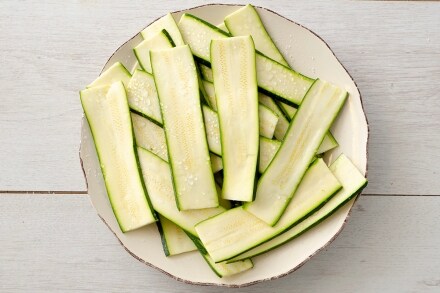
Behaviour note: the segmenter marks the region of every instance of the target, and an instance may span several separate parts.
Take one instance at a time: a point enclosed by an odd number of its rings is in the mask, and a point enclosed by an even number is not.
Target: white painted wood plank
[[[156,2],[134,1],[31,1],[0,1],[0,85],[4,93],[0,98],[0,163],[0,190],[86,190],[79,164],[78,153],[81,113],[78,90],[96,77],[106,60],[117,47],[151,21],[167,12],[205,3],[209,1],[160,1]],[[370,184],[366,192],[392,194],[439,194],[440,181],[436,179],[440,173],[440,99],[438,99],[440,71],[440,6],[433,2],[377,2],[289,1],[283,0],[270,2],[259,0],[252,3],[270,8],[312,29],[326,40],[357,81],[363,95],[371,127],[370,157],[369,166]]]
[[[28,195],[0,194],[0,292],[52,292],[66,291],[125,292],[224,292],[224,288],[196,287],[180,283],[142,264],[130,256],[119,244],[114,236],[100,220],[85,195]],[[438,292],[440,288],[440,236],[438,211],[440,207],[440,197],[407,197],[403,196],[387,197],[365,196],[358,201],[346,227],[338,238],[324,251],[320,253],[296,272],[282,279],[237,290],[237,292],[350,292]]]

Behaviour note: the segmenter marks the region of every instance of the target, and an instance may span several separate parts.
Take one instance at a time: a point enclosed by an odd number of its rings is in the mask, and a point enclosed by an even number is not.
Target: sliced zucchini
[[[200,69],[201,73],[203,79],[212,83],[213,81],[212,72],[211,68],[203,64],[199,64]]]
[[[184,45],[184,43],[178,27],[172,15],[169,13],[162,17],[151,24],[142,31],[141,34],[144,39],[149,39],[155,35],[157,35],[161,31],[165,29],[171,37],[175,45],[178,46]]]
[[[290,68],[289,64],[286,61],[266,30],[264,25],[260,18],[258,13],[252,5],[249,4],[234,12],[226,17],[224,22],[228,28],[231,35],[235,36],[250,35],[253,39],[257,50],[261,52],[266,56]],[[287,120],[290,121],[296,113],[297,109],[289,105],[282,102],[276,103],[286,116]],[[322,153],[337,146],[336,140],[330,134],[324,138],[323,145],[317,153]],[[277,137],[280,141],[283,138]]]
[[[128,102],[131,109],[136,112],[147,118],[151,119],[154,123],[162,124],[162,119],[160,110],[159,101],[155,85],[153,76],[145,71],[140,70],[136,70],[134,74],[131,78],[128,84],[127,88],[127,92]]]
[[[274,157],[281,145],[281,142],[276,140],[269,139],[264,137],[260,137],[260,148],[259,165],[258,165],[260,174],[261,173],[262,175],[273,159]]]
[[[259,104],[259,132],[261,136],[265,137],[270,139],[273,138],[276,127],[278,123],[279,117],[276,113],[267,107],[263,105]]]
[[[201,253],[205,260],[217,276],[221,277],[220,278],[229,276],[237,274],[253,268],[253,262],[249,259],[244,260],[239,262],[228,263],[224,262],[219,263],[215,263],[209,255],[209,254],[205,253]]]
[[[205,80],[202,81],[202,82],[205,89],[206,97],[209,101],[209,104],[212,109],[213,110],[217,112],[217,106],[216,102],[215,91],[213,83],[209,81]]]
[[[200,209],[218,206],[218,199],[211,167],[205,130],[201,108],[196,68],[190,48],[186,45],[169,49],[157,51],[151,51],[151,62],[161,108],[163,122],[167,143],[169,160],[172,172],[177,205],[180,210]]]
[[[209,150],[213,153],[217,155],[222,156],[222,148],[220,138],[220,130],[219,121],[217,113],[212,110],[203,104],[202,108],[203,112],[203,118],[205,123],[207,142],[208,142]]]
[[[179,211],[177,208],[174,193],[172,177],[169,164],[151,152],[142,148],[138,147],[138,151],[139,159],[145,184],[153,206],[154,210],[178,226],[190,235],[198,237],[194,227],[198,223],[220,213],[225,211],[224,207],[220,206],[213,208]]]
[[[289,66],[287,62],[278,49],[267,32],[258,14],[258,13],[252,5],[248,4],[225,17],[224,22],[225,25],[230,34],[234,36],[242,36],[251,35],[254,41],[256,49],[260,51],[261,53],[285,66]]]
[[[279,108],[282,110],[286,117],[289,122],[293,117],[295,114],[297,110],[296,108],[281,102],[278,102]]]
[[[289,205],[280,221],[273,227],[266,224],[266,223],[240,207],[232,209],[197,224],[195,228],[204,246],[214,261],[217,262],[228,260],[244,252],[281,234],[319,208],[333,195],[341,188],[340,184],[322,159],[317,159],[311,166],[304,177],[292,201]]]
[[[222,170],[223,169],[222,158],[216,155],[211,153],[210,155],[211,165],[211,166],[213,173],[216,173]]]
[[[170,36],[166,30],[160,30],[157,34],[153,35],[149,38],[147,38],[138,45],[133,49],[135,55],[141,67],[148,73],[152,73],[151,63],[150,58],[150,50],[157,50],[171,48],[175,46]]]
[[[281,141],[283,140],[289,126],[289,122],[283,114],[276,102],[271,98],[266,95],[259,93],[259,103],[265,106],[270,109],[276,114],[278,115],[278,120],[274,133],[275,138]]]
[[[146,149],[155,154],[165,161],[168,161],[168,154],[167,150],[165,134],[162,128],[148,119],[134,113],[131,113],[131,116],[133,127],[136,143],[136,145]]]
[[[291,123],[281,146],[271,163],[259,180],[256,193],[256,199],[254,202],[245,204],[245,209],[270,225],[275,225],[280,218],[296,190],[311,162],[315,157],[318,149],[323,139],[343,105],[347,97],[347,92],[327,82],[320,80],[316,80],[294,117]]]
[[[257,80],[260,91],[289,104],[295,105],[299,105],[308,90],[312,84],[314,80],[302,75],[267,57],[257,52],[256,57]],[[178,25],[185,43],[190,45],[193,53],[197,58],[208,65],[211,62],[210,57],[210,41],[216,39],[224,39],[230,37],[230,35],[205,21],[190,14],[184,14],[179,21]]]
[[[127,232],[155,222],[155,214],[150,207],[138,165],[135,150],[135,146],[129,108],[124,87],[122,82],[117,82],[110,86],[94,87],[80,92],[81,103],[92,133],[110,203],[122,232]]]
[[[291,229],[275,238],[252,249],[230,260],[232,261],[243,260],[267,252],[299,236],[310,229],[314,227],[327,218],[358,194],[367,185],[367,181],[364,177],[348,158],[342,154],[338,158],[330,167],[330,169],[341,184],[344,187],[338,192],[321,208],[306,219],[295,226]]]
[[[224,22],[223,22],[219,24],[218,23],[217,28],[218,28],[223,31],[227,33],[228,33],[228,30]]]
[[[338,142],[336,140],[330,131],[329,131],[324,138],[321,144],[318,149],[317,154],[322,154],[326,152],[339,146]]]
[[[99,86],[106,86],[116,82],[122,81],[125,87],[127,86],[130,80],[131,76],[130,72],[126,69],[122,63],[118,62],[116,62],[109,68],[105,71],[101,73],[99,77],[96,79],[90,84],[86,87],[89,88]]]
[[[211,41],[211,55],[214,84],[220,128],[224,179],[222,190],[222,198],[230,200],[243,201],[252,201],[258,154],[259,138],[258,95],[256,77],[255,51],[251,36],[215,40]]]
[[[160,234],[165,255],[167,256],[171,256],[183,253],[197,250],[197,248],[193,242],[182,229],[164,217],[159,215],[159,221],[157,222],[158,228]]]

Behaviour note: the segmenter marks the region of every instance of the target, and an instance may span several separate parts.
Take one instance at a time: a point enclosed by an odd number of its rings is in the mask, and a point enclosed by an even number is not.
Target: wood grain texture
[[[7,292],[89,291],[94,292],[224,292],[225,288],[191,286],[173,280],[159,272],[142,264],[130,256],[119,244],[115,237],[99,219],[85,195],[58,196],[44,195],[25,195],[1,194],[0,202],[0,291]],[[364,197],[357,202],[348,224],[340,236],[324,251],[315,257],[295,273],[278,280],[233,291],[238,292],[438,292],[440,288],[440,236],[438,210],[440,206],[440,197]]]
[[[3,94],[0,98],[0,163],[0,190],[86,190],[78,159],[80,124],[82,113],[77,92],[97,76],[104,63],[117,47],[153,20],[167,12],[203,4],[208,1],[84,1],[0,1],[0,84]],[[436,180],[440,172],[440,101],[439,97],[440,87],[440,4],[433,2],[336,2],[331,1],[293,2],[283,1],[253,1],[255,5],[266,6],[312,29],[327,41],[360,86],[371,127],[369,171],[370,184],[366,192],[377,194],[440,194],[440,180]],[[223,1],[227,3],[247,1]]]

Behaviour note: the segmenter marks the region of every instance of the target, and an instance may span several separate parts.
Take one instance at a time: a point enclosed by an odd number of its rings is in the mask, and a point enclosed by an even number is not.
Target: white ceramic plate
[[[107,196],[92,137],[86,120],[83,117],[80,154],[91,200],[99,215],[117,237],[128,252],[143,263],[156,268],[176,279],[189,283],[238,287],[276,278],[283,276],[297,269],[336,237],[342,229],[354,202],[354,199],[336,213],[313,229],[287,244],[266,254],[254,258],[254,268],[241,274],[225,278],[219,278],[213,273],[200,255],[196,252],[188,253],[167,258],[163,253],[159,234],[155,225],[150,225],[142,229],[124,234],[119,229]],[[312,77],[318,77],[331,82],[347,90],[351,94],[339,117],[332,127],[332,132],[340,144],[339,148],[327,156],[327,161],[331,161],[342,151],[356,164],[360,171],[366,174],[367,166],[367,153],[368,125],[363,109],[360,94],[353,80],[325,42],[313,32],[267,9],[257,8],[260,15],[274,41],[285,57],[295,70]],[[173,13],[177,22],[183,13],[188,12],[200,17],[214,24],[221,23],[226,15],[240,7],[233,5],[216,5],[203,6]],[[118,60],[129,68],[136,67],[136,59],[131,49],[143,39],[138,34],[117,49],[104,67],[103,71]]]

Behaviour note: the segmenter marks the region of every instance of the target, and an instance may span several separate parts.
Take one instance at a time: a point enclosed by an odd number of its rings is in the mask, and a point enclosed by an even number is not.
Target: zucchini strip
[[[261,93],[259,93],[259,103],[265,106],[270,109],[277,115],[278,115],[278,121],[274,131],[274,135],[277,140],[281,141],[283,140],[289,126],[289,122],[283,114],[276,102],[270,97]]]
[[[220,138],[220,130],[219,121],[217,113],[208,107],[203,104],[202,108],[206,131],[206,135],[209,148],[211,152],[219,156],[222,156],[222,148]]]
[[[213,173],[216,173],[222,170],[223,168],[222,158],[216,155],[211,153],[210,155],[211,165],[211,166]]]
[[[219,119],[223,166],[224,181],[222,189],[222,198],[230,200],[243,201],[252,201],[258,154],[259,138],[258,91],[257,89],[255,57],[255,51],[252,37],[237,37],[211,41],[211,55],[214,84]]]
[[[86,87],[86,88],[90,88],[100,86],[107,86],[112,84],[116,82],[122,81],[122,82],[126,88],[128,84],[131,77],[130,73],[121,62],[116,62],[109,68],[105,71],[100,74],[101,75]]]
[[[265,106],[260,104],[258,107],[259,117],[259,130],[260,136],[262,136],[270,139],[273,138],[276,127],[278,123],[279,117],[276,113],[269,108]]]
[[[254,41],[256,49],[263,53],[266,56],[282,64],[287,67],[291,68],[278,49],[270,36],[267,32],[263,23],[258,13],[252,5],[249,4],[225,17],[224,22],[232,36],[236,36],[251,35]],[[329,131],[329,133],[325,138],[321,147],[318,153],[324,152],[338,146],[336,141]],[[290,122],[296,112],[296,108],[281,102],[277,102],[278,106],[285,114],[288,121]],[[282,140],[282,139],[277,137],[277,139]]]
[[[172,222],[159,214],[159,220],[157,223],[158,229],[161,237],[163,249],[166,256],[171,256],[197,250],[197,248],[193,242],[184,231]]]
[[[266,30],[264,25],[258,13],[252,5],[249,4],[225,17],[224,23],[231,35],[234,36],[251,35],[254,41],[256,49],[266,56],[276,61],[285,66],[290,68],[289,64],[284,58],[279,50]],[[295,108],[282,102],[278,102],[278,105],[283,112],[286,113],[288,120],[293,117],[293,115],[296,110]]]
[[[136,70],[129,82],[127,88],[127,93],[128,103],[131,109],[145,117],[150,119],[157,124],[162,124],[162,119],[160,109],[159,101],[155,85],[154,79],[152,75],[144,71],[140,70]]]
[[[244,208],[270,225],[275,225],[280,218],[295,192],[311,162],[315,157],[318,149],[323,139],[343,105],[347,97],[347,92],[327,82],[317,80],[311,88],[295,115],[293,120],[290,125],[282,144],[268,168],[259,180],[256,193],[256,200],[250,203],[246,203]]]
[[[328,131],[323,140],[321,144],[318,149],[317,154],[319,155],[324,153],[339,146],[338,142],[336,140],[330,131]]]
[[[335,162],[330,167],[330,169],[338,180],[342,184],[343,188],[337,193],[321,208],[306,219],[295,226],[291,229],[277,237],[250,250],[230,260],[230,262],[245,259],[256,256],[274,249],[291,240],[301,235],[310,229],[314,227],[336,212],[339,208],[343,206],[358,194],[366,187],[367,181],[357,168],[345,155],[341,154]]]
[[[341,188],[341,185],[326,165],[322,159],[317,159],[311,166],[307,172],[297,191],[295,196],[280,221],[273,227],[266,224],[266,223],[240,207],[232,209],[197,224],[195,228],[204,246],[214,261],[218,262],[228,260],[244,252],[281,234],[316,210]]]
[[[93,137],[107,192],[112,208],[122,232],[127,232],[141,227],[156,221],[155,215],[149,204],[143,181],[138,167],[129,108],[124,87],[122,82],[115,82],[111,86],[95,87],[80,92],[80,99]]]
[[[141,116],[131,112],[131,116],[133,127],[136,143],[136,145],[148,150],[158,156],[162,159],[168,162],[168,153],[166,143],[165,133],[162,127]]]
[[[154,78],[160,102],[161,109],[168,150],[170,166],[172,171],[177,205],[180,210],[200,209],[218,206],[218,199],[211,167],[205,130],[201,108],[197,74],[195,64],[189,47],[186,45],[169,49],[150,52]]]
[[[169,220],[194,237],[198,237],[194,227],[198,223],[209,218],[225,211],[224,207],[220,206],[213,208],[179,211],[176,206],[171,171],[168,163],[148,150],[138,147],[137,149],[143,177],[145,182],[146,188],[150,197],[151,202],[155,211]]]
[[[257,79],[258,85],[261,91],[275,98],[292,105],[299,105],[308,90],[312,84],[314,80],[308,77],[304,76],[261,54],[256,51],[256,61]],[[193,53],[198,59],[209,65],[211,61],[210,58],[210,44],[211,40],[225,39],[230,37],[230,35],[205,21],[190,14],[183,14],[178,24],[179,29],[186,44],[190,45]]]
[[[275,155],[279,149],[281,145],[281,142],[276,140],[272,140],[264,137],[260,137],[260,149],[259,162],[258,166],[260,175],[261,174],[263,174],[273,159]]]
[[[266,56],[276,61],[285,66],[289,67],[289,65],[280,52],[265,28],[260,18],[258,13],[252,5],[248,4],[225,17],[224,22],[225,25],[230,34],[234,36],[242,36],[251,35],[254,41],[256,49]]]
[[[165,49],[175,47],[174,41],[173,40],[165,29],[163,29],[156,34],[151,36],[150,38],[147,38],[138,45],[133,49],[135,55],[141,67],[147,72],[151,74],[152,72],[150,57],[150,50],[156,50]]]
[[[200,250],[200,253],[213,271],[220,278],[229,276],[237,274],[248,270],[252,268],[253,268],[253,262],[249,259],[243,260],[239,262],[228,263],[226,262],[215,263],[212,259],[207,253],[202,253]]]
[[[178,27],[172,15],[169,13],[162,17],[151,24],[142,31],[141,32],[142,37],[146,40],[151,38],[156,35],[163,30],[167,31],[171,37],[175,45],[178,46],[184,45],[184,43]]]

